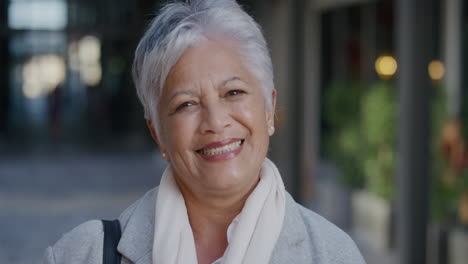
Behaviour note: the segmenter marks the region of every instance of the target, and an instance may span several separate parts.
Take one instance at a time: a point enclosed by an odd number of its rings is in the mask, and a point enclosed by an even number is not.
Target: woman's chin
[[[230,193],[244,193],[247,189],[251,189],[252,185],[256,182],[254,174],[246,169],[246,167],[243,167],[236,170],[228,169],[222,172],[205,174],[204,180],[204,185],[203,189],[208,190],[211,192],[220,194],[224,196]]]

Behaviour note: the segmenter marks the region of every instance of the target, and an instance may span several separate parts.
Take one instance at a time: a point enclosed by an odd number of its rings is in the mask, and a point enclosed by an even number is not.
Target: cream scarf
[[[232,238],[223,256],[222,264],[257,264],[268,263],[282,227],[285,211],[285,188],[278,169],[267,157],[262,165],[259,183],[248,198],[240,214],[237,226],[233,231]],[[169,165],[162,177],[157,197],[155,216],[155,224],[153,248],[153,264],[197,264],[197,257],[193,234],[190,226],[184,199],[174,179]]]

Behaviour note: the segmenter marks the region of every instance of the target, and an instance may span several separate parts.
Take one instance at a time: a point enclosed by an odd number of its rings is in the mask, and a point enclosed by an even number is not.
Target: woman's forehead
[[[231,82],[240,81],[250,83],[254,77],[253,75],[244,64],[241,57],[237,51],[232,45],[228,45],[221,41],[208,40],[191,47],[186,50],[169,72],[165,85],[165,89],[172,90],[175,88],[187,88],[191,86],[196,86],[198,82],[212,82],[212,86],[222,86]]]

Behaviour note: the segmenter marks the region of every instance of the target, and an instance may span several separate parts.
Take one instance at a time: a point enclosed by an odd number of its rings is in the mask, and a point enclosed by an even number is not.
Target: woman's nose
[[[228,108],[221,101],[216,103],[212,103],[203,107],[201,119],[200,129],[202,134],[221,134],[226,128],[230,126],[231,119],[229,113]]]

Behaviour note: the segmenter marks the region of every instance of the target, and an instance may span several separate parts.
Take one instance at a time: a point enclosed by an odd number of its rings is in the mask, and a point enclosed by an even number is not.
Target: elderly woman
[[[285,190],[280,174],[274,164],[266,158],[270,137],[274,132],[274,115],[276,92],[273,85],[272,66],[265,40],[258,25],[232,0],[193,0],[183,2],[179,1],[166,5],[154,20],[139,44],[135,55],[133,75],[139,97],[144,107],[146,121],[151,134],[168,164],[159,186],[151,191],[125,211],[119,218],[122,232],[117,248],[123,263],[155,264],[210,263],[248,264],[271,263],[364,263],[356,246],[346,234],[324,219],[296,203]],[[100,221],[95,220],[83,224],[61,238],[54,246],[47,249],[44,263],[103,263],[103,228]]]

